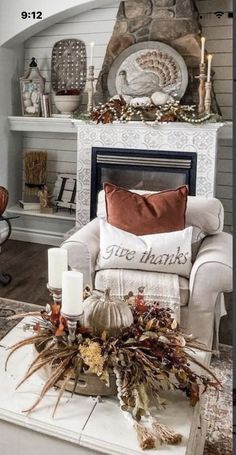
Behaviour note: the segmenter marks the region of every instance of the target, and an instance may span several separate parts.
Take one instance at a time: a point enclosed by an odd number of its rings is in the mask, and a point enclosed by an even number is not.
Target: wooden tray
[[[75,390],[74,390],[74,380],[72,379],[69,381],[65,389],[66,390],[72,392],[73,390],[77,394],[89,396],[112,396],[117,395],[116,377],[112,372],[109,376],[110,383],[109,387],[102,381],[99,378],[96,374],[86,373],[80,373],[79,380],[77,383]],[[48,366],[40,369],[38,372],[41,378],[46,381],[50,377],[52,373],[52,369]],[[35,358],[42,349],[44,348],[41,344],[41,349],[34,345],[33,346],[33,351]],[[60,387],[61,381],[58,381],[57,385]]]
[[[83,395],[92,396],[113,396],[117,394],[116,378],[114,374],[110,374],[109,379],[110,377],[110,384],[108,388],[105,383],[99,379],[98,375],[92,374],[81,373],[78,382],[76,386],[75,393]],[[74,387],[74,383],[73,378],[68,384],[66,388],[67,391],[73,391]]]

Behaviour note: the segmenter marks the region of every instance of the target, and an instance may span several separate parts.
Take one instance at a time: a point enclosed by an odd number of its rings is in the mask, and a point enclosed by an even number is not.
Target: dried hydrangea
[[[89,340],[91,339],[86,339],[82,346],[81,344],[79,348],[79,349],[81,357],[85,364],[89,367],[89,371],[92,373],[97,374],[98,376],[102,375],[104,366],[104,362],[105,360],[103,356],[102,355],[101,346],[96,342]]]

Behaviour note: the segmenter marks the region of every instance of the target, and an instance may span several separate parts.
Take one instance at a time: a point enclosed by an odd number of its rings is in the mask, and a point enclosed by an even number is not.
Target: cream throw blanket
[[[178,275],[174,274],[148,272],[136,270],[118,269],[107,269],[103,270],[97,271],[95,281],[95,288],[102,289],[111,288],[112,294],[122,297],[131,291],[135,294],[138,292],[138,287],[145,287],[144,293],[148,300],[154,300],[159,302],[161,306],[168,307],[174,311],[176,319],[180,322],[180,300],[179,279]]]

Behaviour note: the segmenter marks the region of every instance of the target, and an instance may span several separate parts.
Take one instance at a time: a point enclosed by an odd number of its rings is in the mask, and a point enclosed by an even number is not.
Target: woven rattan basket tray
[[[52,82],[52,88],[55,93],[59,91],[71,89],[76,89],[80,91],[80,94],[84,90],[87,78],[86,69],[86,48],[83,41],[75,39],[66,39],[56,42],[52,51],[51,66],[52,74],[51,78]]]

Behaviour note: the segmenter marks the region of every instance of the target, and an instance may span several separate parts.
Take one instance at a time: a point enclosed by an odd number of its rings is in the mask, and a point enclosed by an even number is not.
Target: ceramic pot
[[[7,206],[8,202],[9,194],[7,190],[4,187],[0,186],[0,217],[3,214]]]
[[[80,99],[80,95],[55,95],[53,96],[56,107],[62,114],[71,114],[79,107]]]

